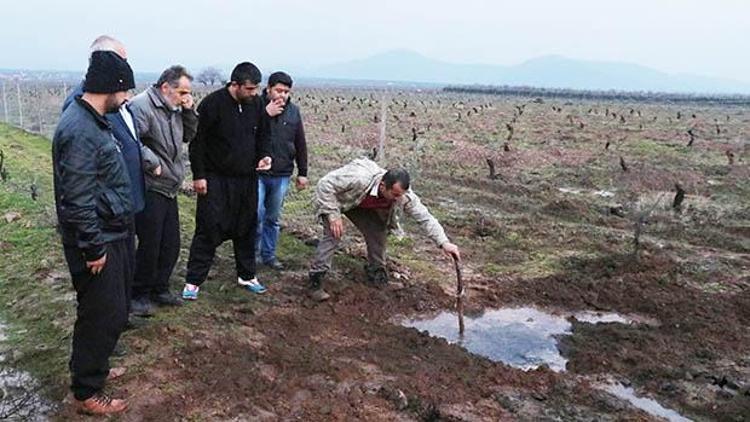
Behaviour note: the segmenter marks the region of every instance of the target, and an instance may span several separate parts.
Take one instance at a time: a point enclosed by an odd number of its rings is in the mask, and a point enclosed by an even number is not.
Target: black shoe
[[[183,300],[170,292],[163,292],[163,293],[152,295],[151,300],[156,304],[162,306],[183,306]]]
[[[385,287],[388,283],[388,275],[386,269],[383,267],[366,265],[365,270],[367,278],[367,284],[368,284],[374,287]]]
[[[147,297],[133,299],[131,303],[131,314],[136,316],[143,317],[150,317],[154,315],[153,306],[151,302]]]
[[[264,262],[264,265],[274,270],[280,271],[285,269],[284,265],[275,258],[270,261]]]
[[[133,330],[142,328],[148,325],[148,323],[146,319],[132,315],[130,315],[125,327],[125,331]]]
[[[127,355],[128,353],[125,347],[119,342],[115,345],[115,346],[111,354],[111,356],[116,357],[123,357]]]

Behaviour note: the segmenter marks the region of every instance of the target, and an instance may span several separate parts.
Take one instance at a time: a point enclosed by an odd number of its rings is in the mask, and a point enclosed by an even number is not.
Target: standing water
[[[568,318],[585,323],[595,324],[602,323],[616,323],[627,324],[638,323],[657,325],[656,321],[634,315],[585,311],[574,313],[551,314],[531,307],[492,309],[475,318],[465,318],[465,335],[459,336],[457,315],[445,311],[430,319],[414,319],[401,322],[403,326],[415,328],[459,345],[472,353],[525,370],[534,369],[544,365],[557,372],[565,371],[567,360],[560,353],[557,347],[557,340],[559,336],[572,334],[572,325]],[[632,388],[625,387],[621,384],[606,384],[599,388],[654,416],[662,417],[674,422],[690,421],[672,410],[663,407],[653,399],[637,397]]]
[[[635,316],[626,316],[614,313],[605,313],[584,311],[570,314],[553,314],[529,307],[488,310],[476,318],[466,318],[466,330],[463,336],[459,336],[457,316],[449,312],[443,312],[431,319],[415,319],[404,321],[402,325],[418,329],[460,345],[470,352],[525,370],[535,369],[544,364],[556,372],[564,371],[567,360],[560,353],[557,347],[557,337],[572,334],[572,326],[568,317],[587,323],[621,323],[628,324],[636,322],[653,324],[654,322]]]
[[[555,371],[564,371],[567,360],[558,352],[556,336],[571,334],[571,323],[562,317],[556,316],[528,307],[523,308],[490,310],[476,318],[466,318],[464,337],[459,336],[456,315],[448,312],[442,312],[432,319],[418,320],[408,320],[402,325],[428,331],[431,335],[444,338],[450,342],[459,344],[470,352],[526,370],[533,369],[545,364]]]
[[[627,401],[636,408],[640,409],[653,416],[664,418],[671,422],[690,422],[691,420],[682,416],[673,410],[665,408],[655,401],[651,399],[636,396],[634,391],[631,387],[626,387],[619,383],[615,383],[605,385],[601,388],[605,391],[619,398]]]
[[[0,420],[14,420],[35,422],[48,420],[47,414],[51,410],[51,406],[41,398],[38,392],[41,386],[27,373],[15,370],[7,362],[5,326],[0,323]]]

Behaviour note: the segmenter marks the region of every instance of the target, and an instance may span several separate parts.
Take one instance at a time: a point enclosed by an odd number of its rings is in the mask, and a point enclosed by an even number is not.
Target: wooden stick
[[[463,314],[464,308],[463,304],[464,288],[462,277],[461,267],[458,259],[454,256],[453,258],[456,271],[457,281],[457,307],[459,327],[459,334],[462,336],[464,332],[464,321]]]

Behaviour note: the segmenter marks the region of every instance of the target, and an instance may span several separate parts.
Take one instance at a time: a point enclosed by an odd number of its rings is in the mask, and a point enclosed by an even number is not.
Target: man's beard
[[[119,111],[120,107],[122,106],[122,102],[119,102],[115,94],[110,94],[107,98],[105,105],[105,112],[108,113],[113,113]]]
[[[256,96],[257,95],[249,95],[251,96],[243,97],[239,98],[240,103],[245,104],[250,104]]]

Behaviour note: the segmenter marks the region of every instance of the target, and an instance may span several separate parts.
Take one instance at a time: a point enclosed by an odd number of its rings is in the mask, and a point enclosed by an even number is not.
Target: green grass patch
[[[52,206],[53,198],[50,141],[0,124],[0,145],[5,157],[4,164],[11,178],[0,184],[0,257],[3,263],[0,270],[0,316],[7,325],[7,340],[2,347],[13,351],[11,365],[29,372],[45,386],[49,395],[59,397],[63,392],[62,386],[67,382],[67,362],[69,354],[71,328],[75,310],[74,299],[58,236],[55,231]],[[29,186],[33,183],[37,185],[40,195],[36,201],[31,198]],[[17,213],[20,217],[10,222],[4,217],[9,213]]]

